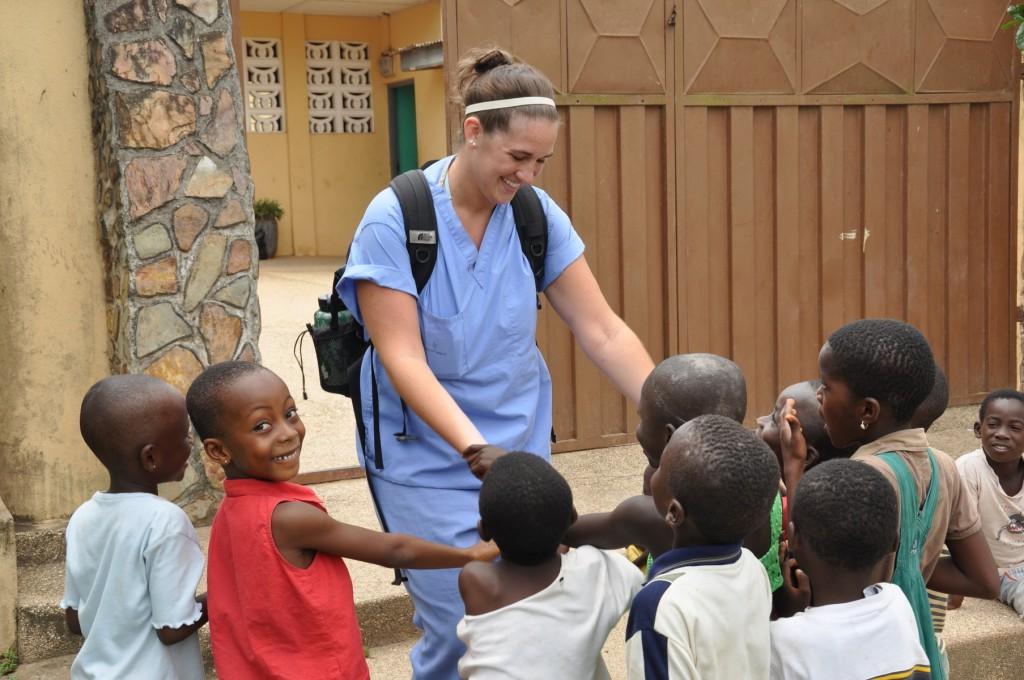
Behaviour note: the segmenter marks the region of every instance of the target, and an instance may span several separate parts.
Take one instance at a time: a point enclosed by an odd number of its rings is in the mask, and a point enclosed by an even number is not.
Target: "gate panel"
[[[817,350],[830,332],[849,321],[870,316],[906,317],[926,334],[940,364],[948,371],[953,404],[977,401],[986,391],[1014,383],[1013,313],[1014,249],[1011,213],[1010,102],[871,106],[687,107],[680,117],[686,157],[680,172],[680,286],[680,351],[710,351],[731,356],[744,370],[750,390],[750,415],[767,412],[781,386],[817,376]]]
[[[660,106],[578,106],[562,107],[564,124],[555,153],[538,182],[572,217],[574,225],[586,245],[586,258],[612,308],[626,319],[655,357],[666,353],[666,241],[664,145],[664,112]],[[538,340],[554,380],[554,427],[559,440],[554,449],[558,451],[614,445],[630,441],[636,422],[635,412],[584,355],[561,321],[546,304],[539,325]]]
[[[563,125],[554,154],[538,182],[570,216],[586,245],[586,258],[612,308],[633,328],[656,358],[667,354],[668,319],[674,312],[667,303],[667,202],[666,131],[671,128],[664,94],[672,72],[667,55],[672,46],[666,35],[666,0],[622,0],[612,3],[595,0],[446,0],[444,7],[446,62],[450,67],[466,49],[479,44],[495,43],[512,51],[545,73],[556,86]],[[558,439],[555,451],[598,447],[631,442],[636,421],[635,412],[584,355],[556,314],[546,304],[538,323],[538,343],[547,360],[554,384],[554,426]],[[455,115],[448,116],[453,129],[461,130]]]
[[[543,70],[556,84],[565,126],[542,183],[568,212],[587,244],[587,258],[609,300],[644,340],[656,359],[675,352],[708,351],[734,357],[748,376],[750,417],[767,412],[781,386],[817,375],[817,354],[824,337],[845,322],[867,316],[904,318],[923,329],[949,376],[953,404],[975,401],[989,390],[1015,383],[1015,194],[1019,59],[1009,32],[998,30],[1005,11],[1005,0],[623,0],[445,0],[447,64],[472,45],[497,41]],[[628,441],[635,416],[574,345],[564,326],[545,309],[538,337],[555,381],[555,424],[562,450]]]

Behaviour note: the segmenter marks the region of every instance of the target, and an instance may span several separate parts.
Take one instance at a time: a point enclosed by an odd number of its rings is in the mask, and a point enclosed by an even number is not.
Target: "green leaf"
[[[1019,50],[1024,51],[1024,24],[1018,26],[1015,36],[1015,43]]]
[[[1006,30],[1011,28],[1021,23],[1017,20],[1012,19],[1001,25],[1000,30]]]

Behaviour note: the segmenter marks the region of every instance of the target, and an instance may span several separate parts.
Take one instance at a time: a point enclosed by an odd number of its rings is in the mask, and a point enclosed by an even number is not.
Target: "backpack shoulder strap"
[[[396,176],[389,185],[396,195],[402,211],[411,268],[417,291],[421,292],[431,275],[437,259],[438,235],[436,216],[429,183],[422,170],[413,169]]]
[[[515,224],[519,237],[521,247],[533,273],[537,292],[541,292],[544,275],[544,265],[546,256],[548,239],[548,228],[546,216],[536,191],[530,185],[524,185],[517,192],[511,202]]]

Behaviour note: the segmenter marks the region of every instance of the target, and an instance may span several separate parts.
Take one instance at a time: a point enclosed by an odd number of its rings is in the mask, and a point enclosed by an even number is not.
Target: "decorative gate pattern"
[[[991,389],[1015,384],[1015,228],[1018,58],[1008,32],[999,30],[1007,4],[1002,0],[636,0],[445,0],[446,63],[474,45],[497,42],[547,73],[558,90],[566,126],[543,182],[570,214],[588,246],[587,257],[611,303],[641,335],[656,359],[673,352],[712,351],[733,357],[744,369],[750,390],[748,417],[767,411],[781,386],[816,375],[816,355],[824,336],[849,319],[882,315],[907,319],[924,330],[949,376],[953,403],[968,403]],[[557,449],[582,448],[626,441],[635,417],[578,352],[562,325],[547,312],[539,338],[555,379]]]

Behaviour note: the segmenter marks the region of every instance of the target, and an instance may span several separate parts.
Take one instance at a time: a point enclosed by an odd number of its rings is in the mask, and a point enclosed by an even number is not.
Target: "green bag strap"
[[[766,553],[758,559],[766,569],[769,579],[772,592],[774,592],[783,585],[781,566],[779,560],[779,548],[782,526],[782,506],[781,493],[776,493],[770,513],[770,545]]]
[[[928,453],[931,475],[923,505],[919,505],[916,481],[909,467],[900,455],[894,452],[881,453],[880,457],[892,470],[896,477],[899,489],[900,511],[900,529],[899,542],[892,582],[901,588],[909,601],[914,612],[921,643],[930,660],[932,679],[945,680],[940,651],[934,631],[926,588],[920,565],[921,554],[930,529],[938,499],[939,490],[938,467],[933,453],[929,448]]]

